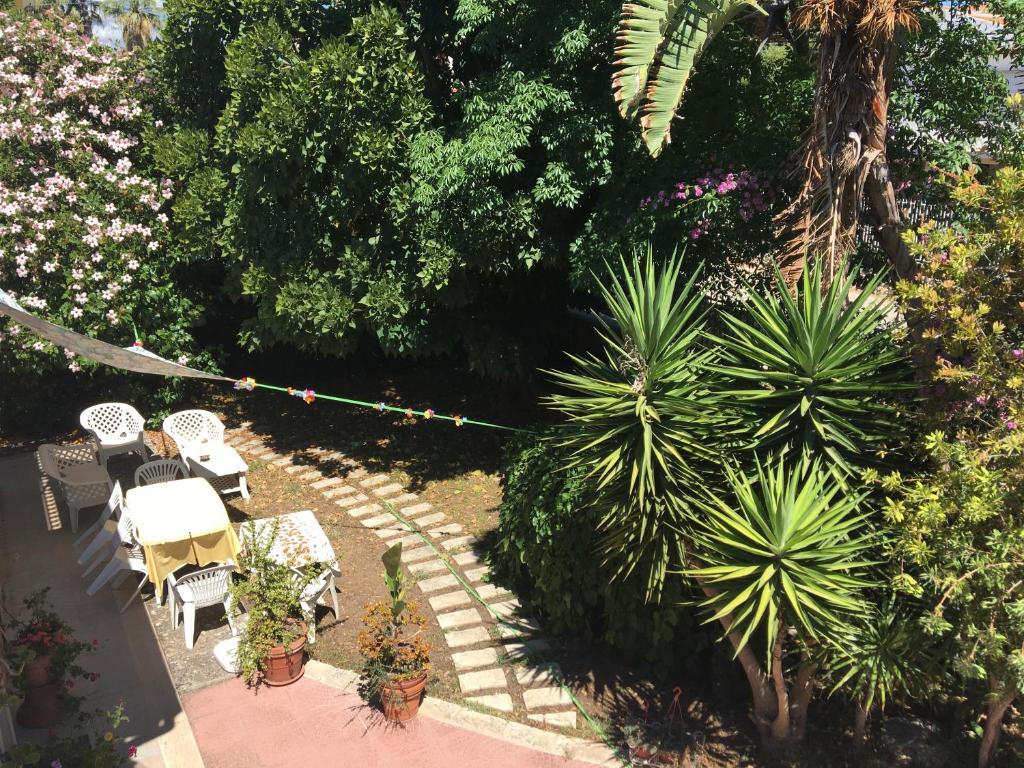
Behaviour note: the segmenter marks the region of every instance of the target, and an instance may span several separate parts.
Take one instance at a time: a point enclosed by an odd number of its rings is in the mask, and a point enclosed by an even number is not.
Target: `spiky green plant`
[[[853,292],[854,276],[834,280],[823,296],[821,264],[804,270],[797,298],[782,289],[766,296],[749,289],[744,303],[745,316],[721,315],[727,332],[717,340],[727,353],[716,369],[729,383],[722,394],[745,427],[747,447],[762,456],[770,452],[792,451],[805,468],[813,456],[828,456],[838,473],[849,474],[864,466],[895,432],[894,407],[884,399],[899,389],[904,371],[897,364],[902,358],[892,330],[886,328],[885,317],[894,310],[892,302],[878,293],[883,274],[872,277],[855,299],[848,301]]]
[[[647,582],[648,599],[656,597],[670,569],[683,567],[682,523],[695,491],[706,482],[700,465],[716,460],[714,441],[717,422],[708,366],[716,353],[702,346],[704,315],[694,288],[695,274],[683,285],[678,258],[672,258],[657,272],[650,252],[628,265],[622,261],[621,277],[611,274],[601,291],[613,322],[601,322],[602,355],[569,356],[576,370],[550,374],[563,391],[546,401],[569,420],[562,443],[569,451],[572,466],[584,467],[593,499],[600,512],[601,550],[621,578],[638,571]]]
[[[620,113],[629,120],[640,118],[645,143],[651,156],[657,156],[671,139],[671,125],[696,61],[717,33],[744,9],[764,12],[754,0],[639,0],[624,5],[618,30],[613,89]]]
[[[890,597],[853,624],[838,642],[826,647],[823,662],[832,676],[831,693],[844,691],[856,705],[855,739],[864,739],[867,720],[876,704],[882,711],[892,697],[915,691],[919,686],[923,677],[924,645],[921,633],[916,631],[908,615]]]
[[[117,20],[122,28],[122,38],[127,50],[132,50],[144,47],[151,41],[153,32],[161,30],[163,21],[156,4],[151,0],[104,0],[100,5],[103,12]]]
[[[814,460],[805,473],[797,470],[780,458],[765,464],[757,462],[754,476],[726,466],[729,493],[722,495],[710,492],[698,504],[690,526],[697,565],[687,572],[711,593],[700,605],[709,612],[708,622],[728,619],[729,631],[738,635],[737,652],[755,635],[764,642],[765,657],[770,659],[786,628],[793,627],[802,641],[809,642],[837,636],[850,628],[850,617],[863,613],[864,604],[859,591],[870,583],[861,575],[869,563],[865,555],[876,539],[868,529],[868,515],[860,509],[866,494],[851,494]]]

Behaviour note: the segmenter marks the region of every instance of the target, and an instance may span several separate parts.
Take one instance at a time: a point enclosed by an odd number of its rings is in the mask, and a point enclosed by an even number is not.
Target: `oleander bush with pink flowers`
[[[101,46],[84,36],[75,18],[50,14],[29,16],[0,8],[0,285],[27,309],[76,331],[126,347],[141,339],[147,349],[173,360],[209,368],[212,361],[197,353],[190,328],[202,312],[188,287],[188,266],[170,243],[168,209],[175,192],[171,182],[153,173],[142,139],[151,128],[150,88],[136,57]],[[176,383],[155,378],[114,374],[5,320],[0,320],[0,366],[5,372],[0,397],[25,409],[20,414],[4,408],[0,421],[11,424],[39,416],[32,410],[59,393],[87,393],[101,383],[105,391],[133,398],[153,414],[174,400]],[[36,397],[4,397],[7,386],[34,393]]]

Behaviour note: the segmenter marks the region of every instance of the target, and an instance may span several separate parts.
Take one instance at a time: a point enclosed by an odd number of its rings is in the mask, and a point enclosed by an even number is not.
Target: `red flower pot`
[[[381,703],[385,717],[392,722],[405,722],[415,717],[418,712],[428,673],[424,672],[411,680],[393,681],[386,683],[381,687],[380,694]]]
[[[264,683],[270,686],[283,686],[291,684],[300,679],[304,673],[304,650],[307,628],[306,624],[302,623],[298,628],[301,633],[286,649],[283,645],[273,648],[265,661]]]
[[[52,727],[60,722],[64,713],[61,698],[61,682],[52,680],[49,656],[37,656],[25,664],[22,674],[22,682],[25,689],[25,697],[16,714],[17,721],[22,727],[35,729]]]

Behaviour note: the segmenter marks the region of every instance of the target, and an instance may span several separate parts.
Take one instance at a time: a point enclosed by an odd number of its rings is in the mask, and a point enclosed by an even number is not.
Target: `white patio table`
[[[206,480],[199,477],[133,488],[126,493],[125,502],[136,531],[136,537],[145,552],[149,580],[154,584],[158,598],[162,597],[165,577],[188,563],[201,567],[213,563],[236,562],[241,546],[219,495]]]
[[[250,520],[242,523],[239,528],[239,534],[244,537],[244,528],[251,525],[258,539],[269,534],[275,522],[279,522],[278,532],[269,555],[277,562],[300,568],[317,563],[326,563],[337,573],[338,569],[337,559],[330,541],[312,511],[305,510],[274,517]]]

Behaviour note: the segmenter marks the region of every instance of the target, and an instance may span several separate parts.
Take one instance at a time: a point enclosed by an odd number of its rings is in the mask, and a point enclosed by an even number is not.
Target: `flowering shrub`
[[[925,433],[917,447],[925,466],[908,477],[895,474],[876,479],[889,494],[885,514],[894,534],[891,543],[895,564],[894,586],[920,600],[930,609],[920,621],[927,634],[949,645],[950,668],[985,707],[987,717],[979,749],[979,766],[988,765],[994,754],[1004,713],[1024,690],[1024,548],[1024,328],[1024,306],[1019,289],[1024,264],[1024,169],[1002,168],[988,184],[968,173],[954,183],[951,196],[961,207],[956,226],[940,228],[928,224],[907,240],[921,271],[916,279],[899,285],[910,327],[917,329],[913,341],[917,358],[930,374],[918,414]]]
[[[76,21],[54,15],[32,17],[0,11],[0,284],[27,309],[79,332],[124,346],[134,343],[136,330],[150,351],[183,363],[195,362],[188,322],[197,313],[192,301],[175,290],[166,209],[173,194],[171,181],[151,177],[140,137],[146,127],[148,82],[140,76],[137,59],[87,41]],[[97,366],[27,332],[7,320],[0,320],[0,363],[9,374],[45,378],[63,370],[77,374]]]
[[[47,742],[41,745],[30,742],[18,744],[7,753],[0,756],[2,768],[25,768],[32,766],[39,768],[119,768],[134,764],[138,749],[133,743],[125,747],[116,735],[117,729],[128,720],[122,703],[108,711],[91,712],[82,717],[80,725],[61,737],[52,728]]]

